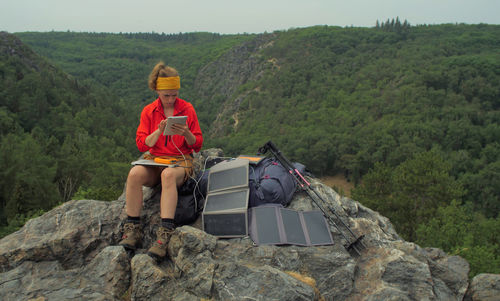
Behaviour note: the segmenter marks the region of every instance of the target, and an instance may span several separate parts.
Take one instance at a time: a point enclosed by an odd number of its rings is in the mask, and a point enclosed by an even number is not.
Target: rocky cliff
[[[121,222],[125,216],[123,199],[110,202],[91,200],[70,201],[35,219],[31,220],[20,230],[0,240],[0,300],[317,300],[493,300],[500,294],[500,275],[478,275],[469,283],[467,261],[457,256],[450,256],[438,249],[424,249],[399,237],[388,219],[353,200],[338,195],[335,191],[312,178],[313,186],[348,224],[354,232],[365,235],[364,243],[367,247],[360,256],[351,256],[343,246],[344,241],[335,227],[331,227],[335,244],[331,246],[313,247],[285,246],[255,246],[249,237],[234,239],[219,239],[202,231],[198,222],[177,228],[168,246],[169,259],[158,263],[145,254],[159,221],[159,195],[156,189],[145,188],[143,218],[145,234],[144,247],[133,254],[116,245],[120,238]],[[305,193],[297,192],[290,207],[299,210],[308,210],[315,207]],[[204,151],[201,159],[212,153]]]
[[[253,39],[233,48],[200,70],[196,78],[195,89],[199,94],[200,98],[206,103],[210,104],[211,109],[216,117],[210,128],[208,133],[210,137],[216,137],[235,129],[238,123],[238,110],[242,101],[245,99],[252,90],[242,89],[245,84],[254,82],[260,79],[263,75],[265,71],[271,63],[263,61],[260,51],[272,45],[275,38],[274,34],[267,34],[265,35],[260,35]]]

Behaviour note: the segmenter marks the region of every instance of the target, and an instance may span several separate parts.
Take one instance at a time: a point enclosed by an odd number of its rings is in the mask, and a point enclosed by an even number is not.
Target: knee
[[[138,184],[142,185],[144,181],[145,177],[145,170],[139,166],[134,166],[129,172],[127,179],[127,183],[130,184]]]
[[[172,168],[166,168],[162,171],[161,176],[161,181],[163,186],[168,185],[175,185],[176,181],[176,176]]]

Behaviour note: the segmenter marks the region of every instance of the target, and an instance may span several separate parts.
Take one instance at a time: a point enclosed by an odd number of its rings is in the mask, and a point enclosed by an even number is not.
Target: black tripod
[[[304,177],[282,153],[274,144],[271,140],[258,150],[258,154],[264,154],[268,151],[280,162],[283,167],[287,169],[289,173],[293,176],[298,185],[306,192],[316,205],[345,239],[347,243],[344,247],[350,252],[354,251],[358,256],[361,255],[361,250],[366,248],[366,247],[361,240],[365,235],[356,236],[348,226],[328,203],[324,200]],[[331,215],[332,213],[340,222],[343,227],[349,231],[347,236],[340,228]],[[331,214],[327,214],[325,207],[327,208]]]

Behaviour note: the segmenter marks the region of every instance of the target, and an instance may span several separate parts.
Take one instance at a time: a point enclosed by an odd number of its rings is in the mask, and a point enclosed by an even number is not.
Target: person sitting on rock
[[[175,160],[177,167],[169,167],[138,165],[133,166],[128,175],[126,186],[126,212],[128,216],[123,228],[123,237],[119,244],[128,249],[135,249],[141,244],[142,236],[140,217],[143,199],[142,185],[152,187],[161,182],[160,214],[161,218],[161,224],[157,231],[157,239],[147,253],[159,259],[166,255],[166,248],[171,235],[175,228],[174,219],[178,197],[177,189],[193,174],[192,159],[192,153],[200,151],[203,141],[202,134],[195,110],[189,102],[179,98],[180,78],[177,70],[160,62],[153,68],[149,78],[148,87],[157,92],[158,98],[153,102],[144,107],[136,134],[136,141],[139,151],[143,152],[150,151],[145,155],[145,159],[151,159],[158,158]],[[171,128],[173,135],[164,136],[163,133],[169,116],[187,116],[187,124],[174,124]]]

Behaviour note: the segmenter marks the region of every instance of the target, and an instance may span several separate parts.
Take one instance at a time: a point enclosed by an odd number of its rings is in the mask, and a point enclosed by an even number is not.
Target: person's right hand
[[[165,127],[167,123],[167,119],[165,119],[161,121],[159,125],[159,129],[160,133],[163,133],[165,129]]]

